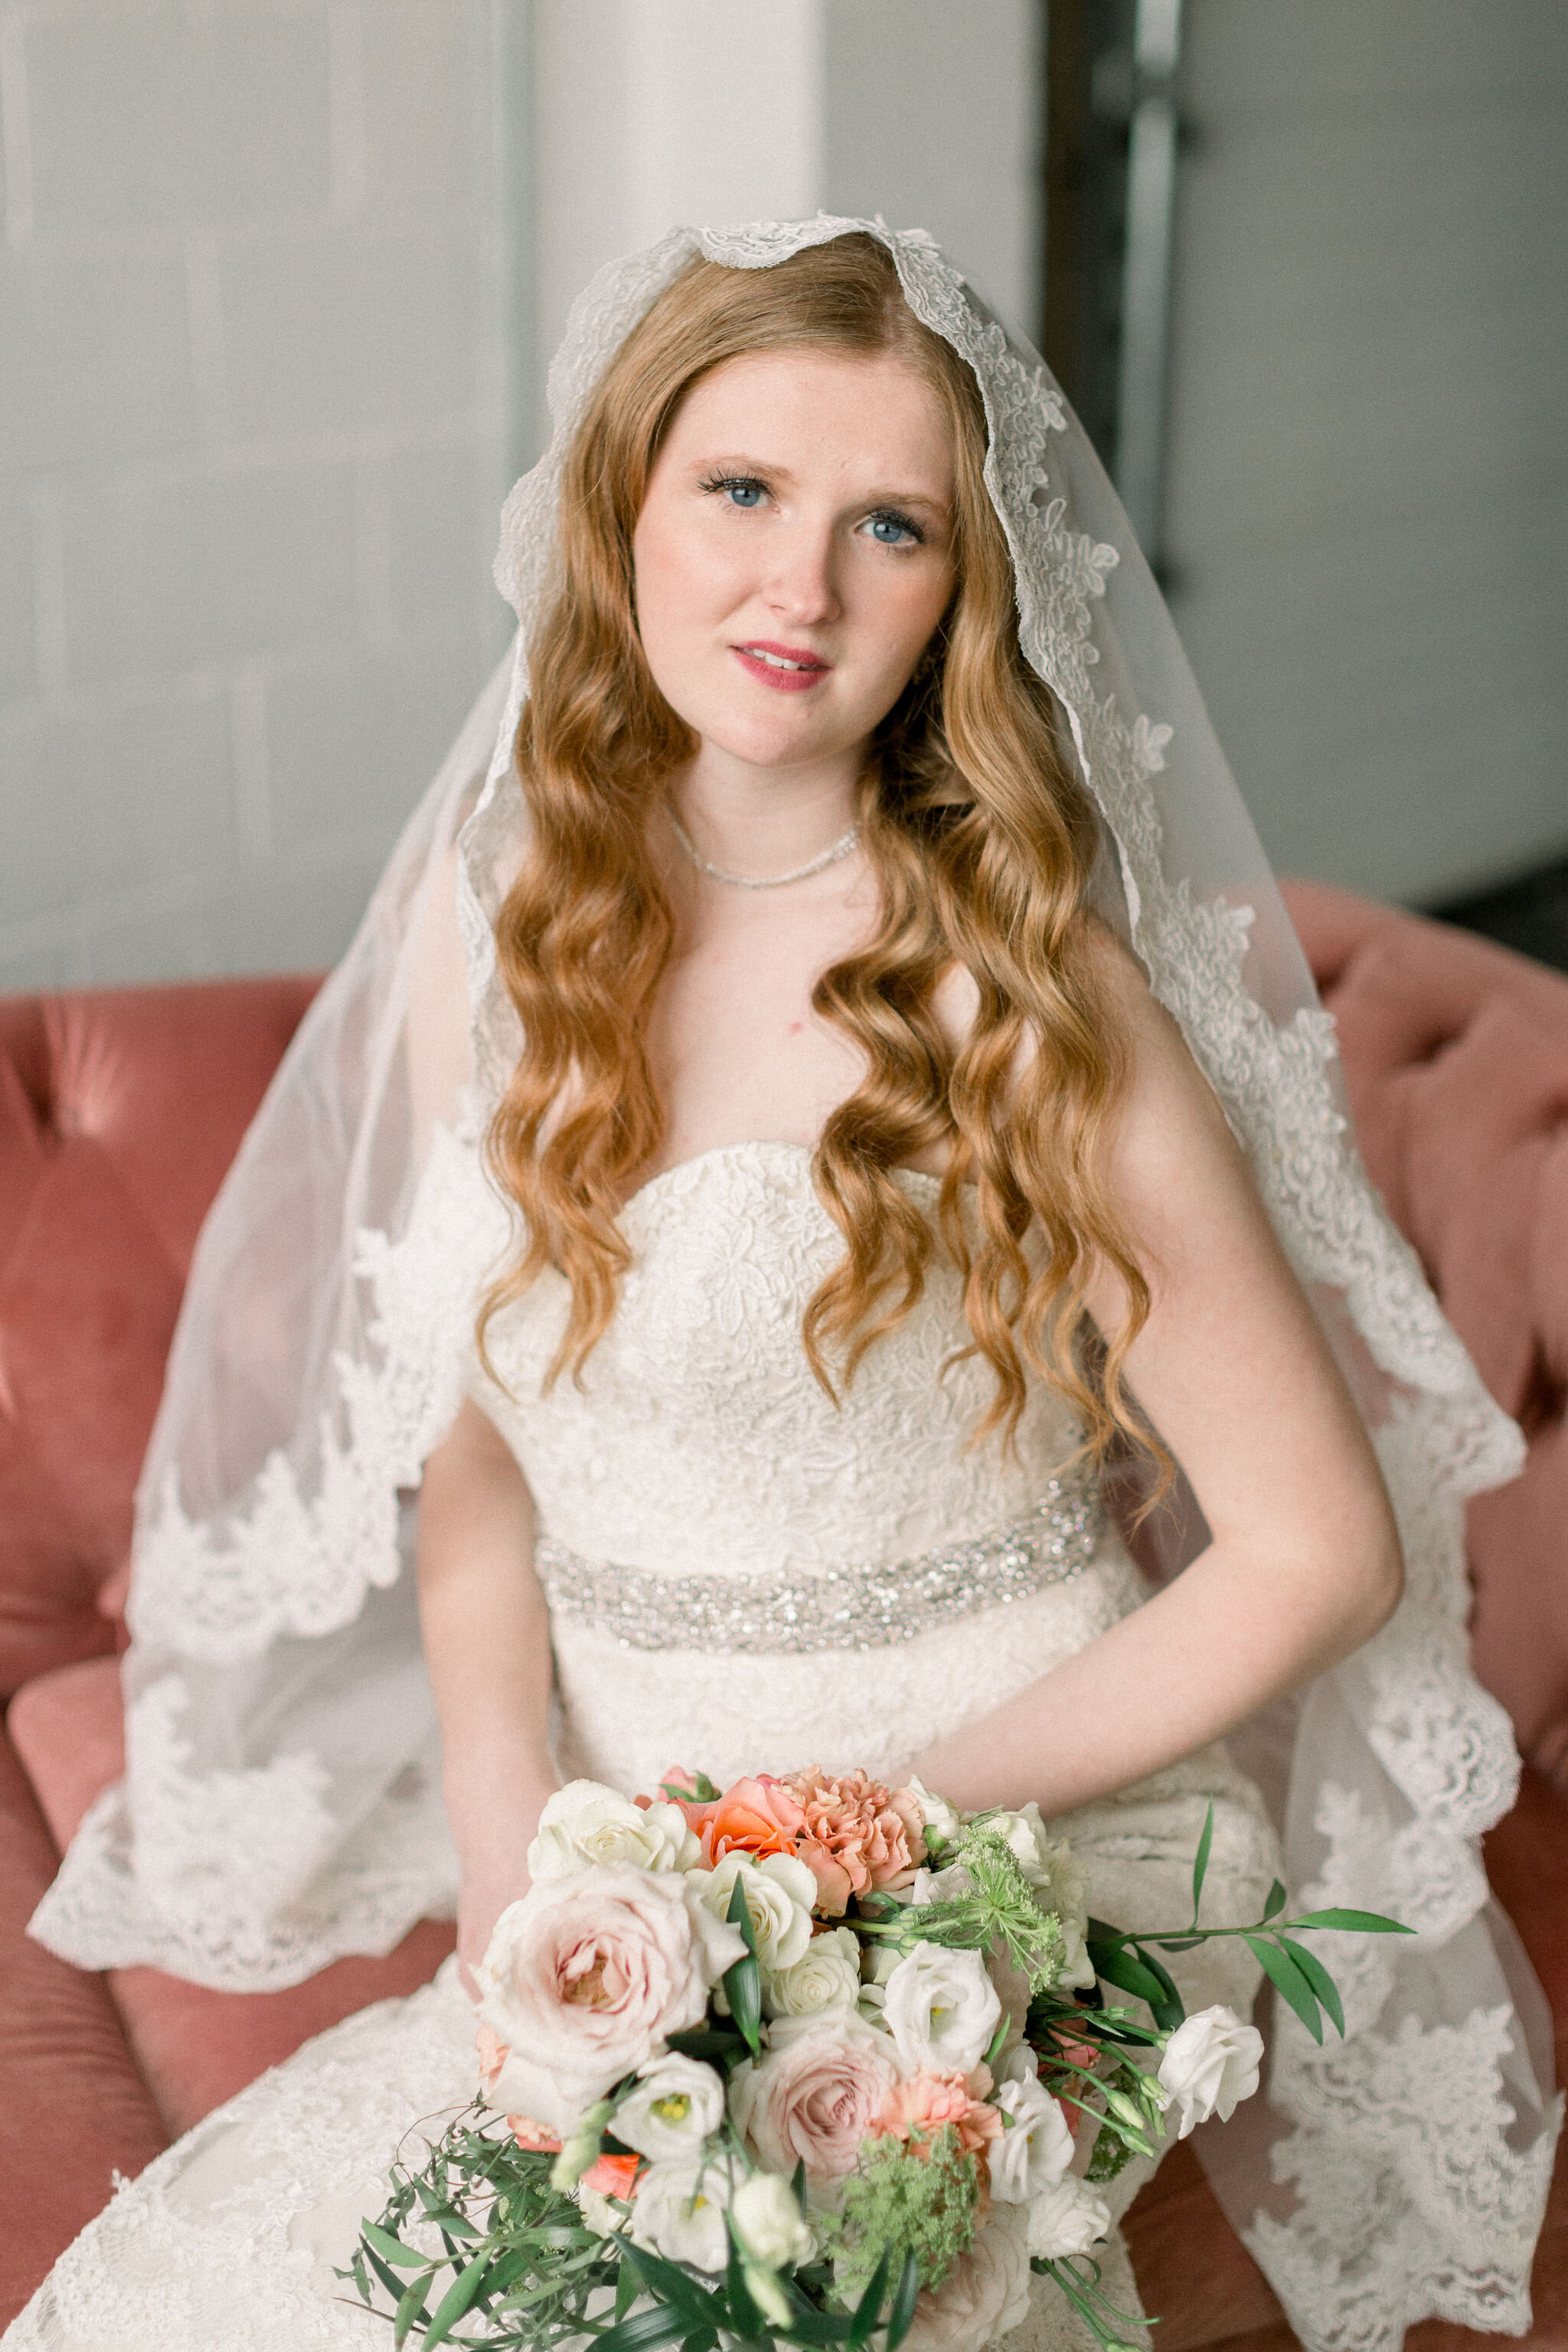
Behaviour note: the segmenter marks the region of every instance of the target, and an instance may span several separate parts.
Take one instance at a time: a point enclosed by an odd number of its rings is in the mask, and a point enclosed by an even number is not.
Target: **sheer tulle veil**
[[[1468,1672],[1462,1507],[1515,1473],[1521,1443],[1489,1398],[1365,1178],[1352,1137],[1328,1022],[1157,589],[1092,449],[1035,354],[1005,330],[924,234],[826,217],[718,231],[680,231],[599,275],[578,301],[551,377],[553,445],[507,501],[496,575],[521,626],[395,851],[354,941],[298,1034],[202,1234],[140,1495],[127,1693],[128,1773],[91,1809],[33,1927],[49,1947],[88,1968],[153,1963],[214,1987],[259,1990],[295,1982],[347,1951],[386,1951],[418,1916],[452,1906],[456,1868],[438,1797],[438,1743],[405,1566],[408,1520],[424,1459],[450,1420],[495,1229],[454,1223],[440,1169],[483,1125],[518,1042],[495,972],[490,918],[518,862],[524,820],[509,751],[526,688],[528,630],[549,590],[563,456],[587,393],[626,332],[690,255],[752,269],[857,228],[886,240],[912,309],[974,368],[991,425],[987,483],[1014,554],[1023,649],[1058,698],[1105,825],[1100,895],[1224,1104],[1284,1246],[1321,1311],[1373,1431],[1405,1537],[1408,1592],[1392,1622],[1362,1651],[1234,1743],[1277,1807],[1295,1898],[1395,1912],[1417,1935],[1335,1941],[1348,2033],[1320,2051],[1288,2012],[1274,2018],[1267,2092],[1211,2142],[1210,2168],[1231,2214],[1309,2346],[1389,2347],[1424,2314],[1520,2333],[1557,2123],[1545,2007],[1509,1924],[1489,1903],[1477,1841],[1511,1801],[1518,1769],[1507,1718]],[[419,1024],[444,967],[470,1021],[428,1037]]]

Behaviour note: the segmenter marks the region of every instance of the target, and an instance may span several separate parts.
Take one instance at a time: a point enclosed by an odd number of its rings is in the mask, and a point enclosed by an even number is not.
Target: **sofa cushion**
[[[24,1936],[25,1922],[57,1867],[56,1849],[9,1743],[0,1732],[0,1945],[5,1956],[0,1973],[0,2048],[5,2053],[4,2096],[0,2101],[0,2167],[5,2185],[0,2231],[0,2329],[7,2325],[65,2245],[108,2200],[114,2171],[133,2176],[165,2145],[165,2132],[130,2051],[102,1978],[70,1968]]]
[[[1522,1751],[1568,1796],[1568,979],[1471,935],[1318,885],[1289,884],[1286,898],[1327,1005],[1336,1017],[1348,1089],[1367,1167],[1497,1400],[1523,1424],[1530,1452],[1523,1476],[1470,1505],[1467,1544],[1476,1598],[1470,1633],[1477,1674],[1510,1711]]]
[[[0,1000],[0,1696],[51,1665],[112,1649],[115,1631],[96,1599],[128,1549],[132,1489],[160,1392],[167,1349],[196,1234],[210,1201],[318,982],[298,977]]]
[[[108,1983],[130,2042],[171,2135],[182,2132],[314,2034],[374,2000],[412,1991],[430,1978],[455,1944],[452,1923],[427,1919],[417,1924],[390,1955],[345,1958],[300,1985],[271,1995],[213,1992],[146,1967],[110,1971]],[[35,1678],[12,1701],[7,1725],[58,1848],[62,1852],[91,1801],[123,1769],[123,1734],[118,1668],[112,1658],[83,1661]]]

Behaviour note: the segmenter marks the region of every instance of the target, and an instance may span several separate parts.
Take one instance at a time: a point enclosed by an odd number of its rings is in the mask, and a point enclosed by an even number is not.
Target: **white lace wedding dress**
[[[471,1366],[468,1383],[513,1445],[536,1496],[557,1670],[562,1769],[637,1790],[682,1763],[723,1781],[750,1769],[860,1764],[890,1775],[931,1738],[1026,1685],[1145,1599],[1147,1586],[1111,1530],[1093,1479],[1072,1462],[1079,1432],[1050,1391],[1035,1390],[1012,1458],[967,1443],[991,1376],[972,1361],[943,1367],[965,1335],[957,1274],[939,1261],[910,1320],[869,1353],[837,1411],[812,1378],[800,1344],[801,1311],[842,1244],[814,1192],[806,1150],[750,1142],[715,1150],[651,1180],[623,1212],[635,1262],[580,1390],[563,1379],[543,1402],[537,1392],[565,1315],[565,1283],[548,1276],[491,1327],[490,1349],[510,1396]],[[213,2114],[120,2193],[68,2252],[3,2341],[8,2352],[337,2352],[389,2341],[335,2277],[409,2127],[468,2099],[475,2088],[472,2021],[451,1962],[429,1989],[351,2017]],[[1218,1748],[1057,1824],[1089,1864],[1091,1909],[1122,1924],[1178,1924],[1207,1800],[1217,1800],[1205,1915],[1216,1924],[1258,1916],[1277,1855],[1258,1800]],[[1248,2005],[1254,1975],[1245,1947],[1226,1943],[1184,1956],[1187,1999]],[[1016,2352],[1049,2352],[1088,2341],[1053,2288],[1036,2281],[1037,2310],[1011,2340]],[[451,1230],[487,1213],[469,1154],[437,1155],[431,1176],[453,1186]],[[1119,2242],[1106,2263],[1106,2291],[1126,2304],[1133,2286]],[[1151,2168],[1142,2164],[1113,2184],[1119,2212]],[[914,1199],[935,1201],[935,1180],[909,1172],[900,1180]]]

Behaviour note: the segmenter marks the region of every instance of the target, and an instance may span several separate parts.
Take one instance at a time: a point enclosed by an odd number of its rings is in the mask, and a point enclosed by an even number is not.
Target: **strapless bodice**
[[[836,1402],[814,1376],[801,1337],[807,1301],[843,1253],[842,1236],[815,1192],[807,1148],[754,1141],[717,1148],[651,1179],[627,1203],[620,1222],[633,1254],[611,1321],[575,1383],[567,1372],[542,1397],[541,1385],[567,1319],[568,1285],[552,1270],[491,1322],[486,1345],[502,1387],[474,1365],[469,1390],[510,1441],[533,1491],[543,1537],[573,1553],[665,1575],[810,1579],[845,1564],[907,1561],[1028,1518],[1081,1443],[1071,1412],[1045,1383],[1035,1382],[1013,1449],[972,1441],[994,1385],[984,1360],[953,1360],[968,1342],[959,1269],[939,1250],[918,1302],[901,1325],[872,1347]],[[895,1180],[922,1208],[935,1209],[938,1179],[905,1170]]]

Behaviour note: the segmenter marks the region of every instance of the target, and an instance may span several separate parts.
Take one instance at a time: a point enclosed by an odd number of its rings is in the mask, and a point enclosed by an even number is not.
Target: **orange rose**
[[[620,2156],[603,2153],[582,2176],[581,2185],[605,2197],[614,2197],[627,2202],[635,2194],[635,2185],[642,2158],[636,2152]]]
[[[784,1782],[765,1775],[739,1780],[712,1804],[701,1807],[685,1806],[688,1819],[700,1835],[705,1864],[713,1869],[730,1852],[740,1852],[762,1858],[773,1853],[794,1854],[806,1816]]]

